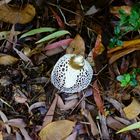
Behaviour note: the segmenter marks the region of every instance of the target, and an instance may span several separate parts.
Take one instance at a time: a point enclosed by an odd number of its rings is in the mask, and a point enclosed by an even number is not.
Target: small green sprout
[[[127,13],[126,14],[124,10],[120,10],[119,12],[120,16],[120,20],[119,20],[117,25],[115,26],[114,31],[114,37],[110,39],[109,47],[112,48],[116,46],[122,46],[123,43],[122,40],[121,40],[124,35],[131,31],[139,31],[140,29],[140,7],[139,9],[140,4],[139,3],[135,5],[134,5],[131,10],[131,14],[129,16]]]
[[[117,76],[117,80],[120,82],[122,87],[125,87],[130,85],[130,86],[134,87],[138,85],[138,82],[136,78],[137,74],[140,74],[140,68],[137,68],[133,70],[132,73],[126,73],[122,75]]]

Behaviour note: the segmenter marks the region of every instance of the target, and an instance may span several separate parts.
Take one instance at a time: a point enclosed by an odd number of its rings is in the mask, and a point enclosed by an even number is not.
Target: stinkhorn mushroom
[[[55,65],[52,71],[51,76],[51,81],[54,86],[58,89],[61,91],[59,92],[72,93],[79,92],[86,88],[87,88],[91,81],[92,80],[93,72],[92,68],[88,61],[86,61],[82,55],[68,54],[66,54],[60,58]]]

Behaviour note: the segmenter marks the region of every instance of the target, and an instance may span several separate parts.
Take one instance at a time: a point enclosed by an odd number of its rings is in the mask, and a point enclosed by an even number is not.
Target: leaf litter
[[[60,140],[64,139],[68,140],[85,139],[121,139],[140,139],[139,129],[140,109],[139,110],[140,98],[139,88],[140,84],[140,33],[140,5],[137,0],[107,1],[74,1],[70,0],[58,1],[53,1],[49,2],[44,0],[40,1],[24,1],[20,2],[7,0],[0,2],[0,81],[0,110],[1,124],[0,139],[10,138],[8,139],[49,140]],[[90,64],[94,72],[93,77],[87,88],[82,91],[71,94],[64,93],[56,89],[51,82],[51,72],[58,59],[66,54],[82,55]],[[63,75],[59,72],[60,82]],[[75,74],[71,73],[71,77]]]

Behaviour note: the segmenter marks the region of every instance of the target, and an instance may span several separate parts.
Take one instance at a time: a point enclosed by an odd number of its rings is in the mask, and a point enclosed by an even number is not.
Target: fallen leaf
[[[107,97],[105,97],[105,101],[106,100],[114,106],[116,110],[120,112],[121,116],[125,116],[125,115],[122,108],[123,108],[123,105],[118,101],[114,99]]]
[[[126,126],[122,123],[113,118],[114,117],[108,116],[107,119],[107,125],[114,130],[119,130],[125,127]]]
[[[97,9],[94,4],[93,6],[91,6],[89,10],[84,14],[87,15],[91,15],[97,13],[100,9],[99,8]]]
[[[25,139],[26,140],[33,140],[29,135],[25,128],[20,128],[20,130]]]
[[[140,39],[133,39],[135,40],[124,41],[122,46],[117,46],[114,48],[109,49],[107,52],[109,54],[114,53],[114,52],[128,48],[132,48],[137,46],[134,45],[139,45],[140,43]]]
[[[131,104],[126,107],[123,108],[123,112],[124,111],[127,118],[131,120],[131,119],[135,119],[140,113],[140,107],[139,109],[140,105],[140,101],[139,103],[134,97],[131,103]]]
[[[24,24],[28,23],[29,22],[34,18],[35,14],[36,14],[35,9],[32,5],[28,4],[27,5],[24,9],[13,9],[12,7],[8,7],[8,5],[4,4],[0,6],[0,14],[1,12],[0,16],[0,20],[6,22],[13,24],[17,23]]]
[[[67,101],[64,105],[64,103],[60,96],[58,96],[57,106],[62,110],[67,110],[71,109],[75,106],[77,106],[75,105],[79,102],[78,101],[77,99],[74,99],[70,101]]]
[[[102,54],[102,53],[105,49],[102,43],[101,35],[99,34],[96,39],[95,48],[94,46],[93,53],[93,58],[95,59],[98,55]]]
[[[4,4],[6,4],[10,2],[12,0],[1,0],[0,2],[0,6]]]
[[[93,58],[93,54],[94,48],[93,48],[88,55],[86,59],[87,59],[87,60],[90,64],[91,66],[95,66],[95,63]]]
[[[140,127],[140,122],[136,122],[136,123],[130,125],[126,127],[125,127],[117,132],[117,134],[120,133],[127,131],[129,131],[135,129],[139,129]]]
[[[8,120],[5,114],[0,110],[0,116],[2,120],[4,123],[8,121]],[[5,124],[6,129],[8,134],[12,133],[11,132],[11,127],[8,126],[10,125]]]
[[[60,28],[64,28],[64,24],[61,19],[55,11],[50,7],[49,7],[51,10],[53,14],[53,15],[57,21],[58,24]]]
[[[48,124],[43,128],[42,129],[39,134],[41,140],[62,140],[66,138],[72,131],[75,125],[75,122],[67,120],[58,120],[60,121],[55,121]]]
[[[43,123],[43,127],[52,122],[55,109],[57,103],[58,97],[57,93],[55,96],[55,98],[52,103],[43,121],[45,121]]]
[[[2,130],[1,132],[0,130],[0,140],[3,140]]]
[[[48,56],[51,56],[62,52],[66,49],[65,45],[64,47],[58,47],[54,49],[48,50],[44,53]]]
[[[24,121],[22,120],[24,119],[18,118],[14,119],[11,119],[6,121],[5,123],[11,126],[13,126],[18,128],[22,128],[26,127],[26,125]]]
[[[75,132],[74,132],[65,139],[66,140],[76,140],[77,132],[76,130]]]
[[[104,115],[100,115],[100,114],[99,112],[99,117],[101,126],[102,138],[102,139],[106,139],[107,140],[108,139],[109,140],[109,132],[106,121],[106,117]]]
[[[23,34],[22,34],[20,38],[23,38],[31,36],[36,34],[48,32],[52,32],[56,30],[55,28],[47,27],[39,27],[41,28],[34,29],[27,32]]]
[[[130,15],[131,11],[131,7],[129,6],[115,6],[110,8],[110,13],[111,13],[116,16],[119,17],[120,17],[119,11],[121,10],[125,11],[126,14]]]
[[[77,34],[73,40],[67,48],[66,51],[67,54],[80,54],[84,56],[85,52],[85,43],[81,36],[78,34]]]
[[[93,94],[95,102],[98,108],[101,113],[101,114],[105,115],[104,108],[104,104],[102,98],[101,100],[99,85],[98,87],[97,79],[93,84]]]
[[[16,140],[22,140],[22,138],[21,134],[17,131],[16,132]]]
[[[29,107],[29,112],[30,114],[32,110],[36,108],[41,107],[41,106],[46,107],[46,106],[45,102],[37,102],[33,104]]]
[[[86,109],[82,109],[81,111],[83,115],[87,118],[90,124],[91,132],[93,136],[97,136],[99,133],[99,132],[95,123],[92,117],[90,112]]]
[[[29,63],[33,65],[32,61],[31,60],[31,59],[28,58],[25,54],[14,47],[13,50],[14,48],[14,50],[19,56],[22,60],[26,62],[31,62]]]
[[[52,39],[56,39],[67,34],[71,34],[67,31],[65,30],[59,30],[61,31],[57,31],[51,34],[50,34],[43,38],[37,41],[36,44],[48,41]]]
[[[75,22],[77,26],[77,27],[81,27],[80,26],[83,20],[84,16],[83,15],[83,11],[80,4],[77,4],[76,6],[76,10],[75,13],[76,11],[75,18]]]
[[[2,54],[0,54],[0,65],[11,65],[15,64],[18,60],[18,59],[10,55]]]
[[[44,49],[44,51],[49,50],[50,50],[60,47],[64,46],[68,46],[73,39],[69,38],[69,39],[60,40],[60,41],[52,43],[52,44],[47,45]]]
[[[109,64],[112,64],[113,63],[120,58],[126,55],[135,51],[136,51],[140,50],[140,45],[138,46],[137,46],[130,48],[119,51],[116,52],[112,54],[109,60]]]

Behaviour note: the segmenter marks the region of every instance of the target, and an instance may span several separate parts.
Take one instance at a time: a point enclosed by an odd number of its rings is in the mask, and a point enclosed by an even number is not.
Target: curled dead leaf
[[[136,47],[140,45],[140,39],[133,39],[135,40],[124,41],[122,46],[117,46],[114,48],[109,49],[107,52],[109,54],[115,53],[117,51],[125,49],[130,48]]]
[[[139,109],[140,105],[140,101],[139,103],[134,97],[133,100],[130,105],[129,105],[122,110],[124,111],[127,118],[129,119],[133,119],[137,117],[140,113],[140,107]]]
[[[112,54],[109,60],[109,64],[112,64],[113,63],[120,58],[126,55],[135,51],[136,51],[140,50],[140,45],[135,47],[125,49],[120,51],[118,51]]]
[[[66,50],[66,53],[69,54],[79,54],[84,56],[85,52],[85,43],[81,36],[78,34],[77,34],[73,40],[71,42],[69,46]]]
[[[15,64],[18,60],[18,59],[10,55],[2,54],[0,54],[0,65],[10,65]]]
[[[42,129],[39,134],[41,140],[62,140],[66,138],[72,131],[75,125],[75,122],[67,120],[60,120],[58,121],[52,122],[47,125],[43,128]]]
[[[36,14],[35,9],[32,5],[28,4],[24,9],[14,9],[10,7],[9,7],[5,4],[4,4],[0,6],[0,20],[6,22],[13,24],[17,23],[24,24],[28,23],[29,22],[34,18],[35,14]]]

